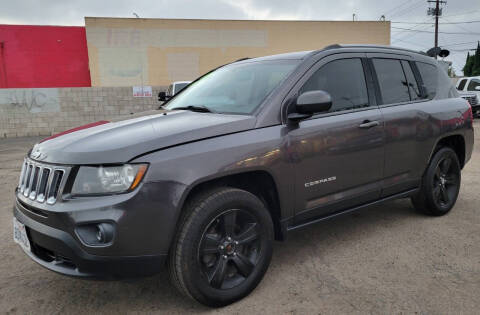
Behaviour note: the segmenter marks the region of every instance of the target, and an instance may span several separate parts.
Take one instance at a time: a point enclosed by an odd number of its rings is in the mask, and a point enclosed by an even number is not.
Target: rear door
[[[429,115],[422,110],[424,103],[435,96],[435,87],[428,82],[423,83],[424,94],[414,74],[415,66],[409,56],[389,54],[368,54],[370,63],[377,87],[377,100],[384,119],[386,140],[385,151],[384,179],[382,183],[382,197],[384,197],[409,190],[418,186],[421,178],[421,169],[423,165],[418,157],[425,155],[424,151],[430,148],[422,143],[431,133],[432,124],[428,123]]]
[[[295,183],[296,191],[296,222],[300,223],[306,220],[362,204],[380,198],[380,182],[383,176],[384,144],[383,122],[381,113],[376,105],[374,96],[367,87],[372,84],[367,71],[365,54],[356,54],[340,54],[327,57],[318,62],[304,77],[291,92],[296,95],[313,90],[324,90],[331,94],[333,104],[331,110],[303,121],[289,131],[288,138],[291,156],[295,163],[296,171]]]

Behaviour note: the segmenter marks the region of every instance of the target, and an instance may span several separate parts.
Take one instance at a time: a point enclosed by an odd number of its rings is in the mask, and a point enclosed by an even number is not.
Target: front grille
[[[65,175],[69,168],[62,166],[58,166],[40,163],[27,158],[23,164],[18,186],[19,192],[29,199],[42,203],[46,201],[47,204],[54,204],[57,200],[65,181]]]
[[[471,106],[475,106],[478,105],[478,101],[479,103],[477,96],[461,96],[469,102]]]

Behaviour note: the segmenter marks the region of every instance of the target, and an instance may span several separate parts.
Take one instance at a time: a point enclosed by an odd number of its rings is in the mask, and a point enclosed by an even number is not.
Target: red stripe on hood
[[[99,121],[81,126],[71,129],[67,130],[62,132],[43,139],[38,143],[41,143],[48,140],[59,137],[63,135],[71,133],[77,131],[94,127],[100,125],[105,124],[111,122],[109,121],[101,120],[103,121]]]

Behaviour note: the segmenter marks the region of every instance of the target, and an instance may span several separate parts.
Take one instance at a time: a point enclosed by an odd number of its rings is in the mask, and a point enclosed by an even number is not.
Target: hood
[[[157,110],[142,113],[126,117],[126,119],[109,122],[104,121],[79,127],[45,139],[33,147],[30,155],[33,159],[48,163],[67,164],[94,164],[125,163],[141,154],[184,143],[246,130],[254,128],[256,120],[254,116],[236,115],[229,115],[210,113],[201,113],[189,111],[172,111],[162,112]]]

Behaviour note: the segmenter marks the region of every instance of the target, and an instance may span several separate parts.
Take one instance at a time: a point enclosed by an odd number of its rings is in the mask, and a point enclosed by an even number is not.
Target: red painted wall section
[[[15,25],[0,25],[0,88],[29,88],[52,87],[89,87],[91,84],[88,61],[88,55],[85,27],[39,26]]]

